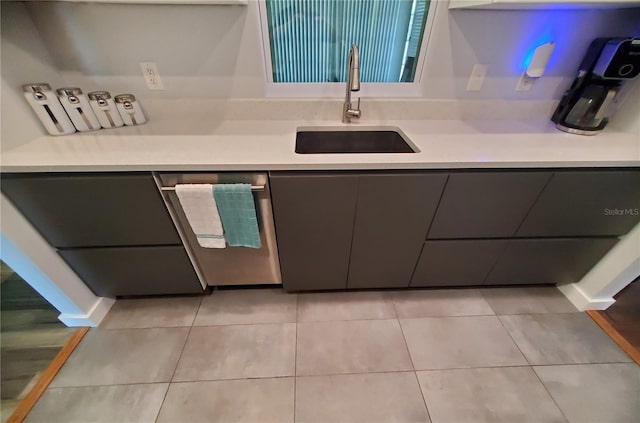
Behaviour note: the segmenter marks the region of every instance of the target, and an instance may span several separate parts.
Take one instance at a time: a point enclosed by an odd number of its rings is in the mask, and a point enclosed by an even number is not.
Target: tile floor
[[[640,370],[584,313],[580,313],[554,288],[499,288],[477,289],[287,294],[279,290],[252,290],[216,291],[208,297],[118,300],[100,328],[91,329],[27,418],[28,422],[368,422],[616,422],[638,422],[640,418]]]

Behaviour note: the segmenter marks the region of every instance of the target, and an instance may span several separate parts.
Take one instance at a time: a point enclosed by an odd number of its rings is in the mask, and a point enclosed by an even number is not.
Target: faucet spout
[[[360,98],[358,98],[358,105],[354,108],[351,101],[351,91],[360,91],[359,62],[359,53],[357,44],[353,44],[349,53],[347,64],[346,86],[345,99],[343,106],[343,110],[342,123],[350,123],[352,118],[358,118],[361,116],[360,105]]]
[[[350,66],[351,74],[351,91],[360,91],[359,62],[359,51],[358,47],[355,43],[352,47],[350,54],[350,60],[351,64]]]

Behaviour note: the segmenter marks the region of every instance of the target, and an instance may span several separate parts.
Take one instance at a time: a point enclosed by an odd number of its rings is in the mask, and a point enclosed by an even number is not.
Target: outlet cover
[[[486,74],[488,66],[489,65],[475,64],[472,70],[468,83],[467,87],[467,91],[480,91],[483,85]]]
[[[148,89],[153,90],[164,90],[164,88],[157,66],[155,62],[140,62],[140,66],[147,85]]]
[[[524,71],[519,79],[515,90],[518,91],[529,91],[533,83],[534,79],[534,78],[529,77]]]

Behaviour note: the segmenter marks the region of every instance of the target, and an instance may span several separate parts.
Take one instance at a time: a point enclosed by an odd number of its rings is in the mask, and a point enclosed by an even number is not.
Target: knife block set
[[[133,94],[120,94],[112,98],[108,91],[98,91],[92,92],[85,96],[80,88],[74,87],[56,89],[57,95],[53,93],[50,85],[46,83],[23,84],[24,95],[26,99],[44,125],[48,133],[52,135],[65,135],[80,132],[94,131],[103,128],[113,128],[125,126],[142,125],[146,120],[139,103]]]

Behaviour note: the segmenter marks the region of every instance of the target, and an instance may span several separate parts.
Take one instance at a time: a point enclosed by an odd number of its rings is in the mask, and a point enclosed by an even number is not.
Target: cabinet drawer
[[[640,170],[615,171],[596,170],[594,171],[564,171],[555,173],[517,232],[517,237],[560,237],[583,236],[617,236],[625,234],[640,221]]]
[[[596,238],[592,239],[519,239],[507,240],[504,250],[493,269],[485,280],[485,284],[490,285],[535,284],[558,284],[578,282],[615,244],[619,240],[616,238]]]
[[[489,272],[496,262],[505,245],[505,240],[443,240],[439,241],[426,241],[410,285],[412,287],[452,286],[481,285]]]
[[[163,247],[96,248],[61,250],[59,253],[91,289],[96,295],[103,296],[146,295],[176,294],[199,293],[203,290],[184,248],[177,246]]]
[[[2,190],[21,212],[51,245],[60,248],[98,246],[153,245],[182,244],[155,184],[150,174],[60,174],[58,175],[3,175]]]
[[[429,239],[473,238],[493,238],[510,237],[514,234],[545,185],[551,177],[551,172],[478,172],[452,173],[449,177],[428,236]]]

